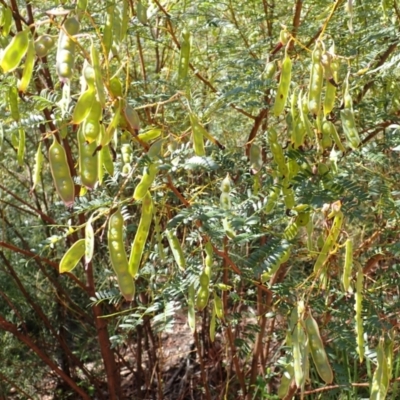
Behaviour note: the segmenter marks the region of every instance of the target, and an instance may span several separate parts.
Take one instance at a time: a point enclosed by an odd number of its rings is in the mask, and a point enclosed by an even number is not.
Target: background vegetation
[[[398,332],[399,286],[399,219],[400,143],[398,119],[400,104],[398,52],[400,8],[397,0],[381,1],[217,1],[65,1],[61,2],[0,0],[2,71],[0,87],[1,146],[0,175],[0,398],[29,398],[138,399],[233,399],[322,398],[326,399],[397,398],[400,367]],[[93,189],[83,187],[81,178],[90,157],[79,164],[78,130],[84,127],[73,118],[78,99],[87,86],[81,75],[97,50],[101,62],[94,91],[99,100],[105,86],[100,118],[113,162],[99,164],[100,180]],[[110,216],[120,208],[125,222],[122,243],[128,256],[141,218],[142,202],[132,196],[150,164],[157,165],[157,174],[149,189],[155,207],[138,274],[133,277],[136,291],[121,296],[111,261],[107,235]],[[62,170],[74,178],[73,205],[67,207],[58,195],[50,168],[49,149],[53,142],[61,143],[67,155],[67,169],[52,165],[56,176]],[[315,113],[307,110],[311,75],[324,65],[323,103],[328,84],[338,84],[333,110],[324,114],[322,104]],[[84,256],[74,270],[59,274],[60,259],[79,240],[87,246],[94,244],[94,256],[86,262]],[[292,63],[289,97],[281,114],[273,112],[285,51]],[[60,50],[75,46],[74,62],[66,76],[60,76]],[[360,141],[345,134],[341,117],[345,109],[352,111]],[[25,89],[20,83],[29,62],[29,48],[36,50],[31,81]],[[67,34],[63,23],[72,16],[80,22],[79,34]],[[45,33],[55,40],[42,58],[37,42]],[[13,47],[13,38],[25,29],[30,45]],[[323,122],[330,121],[338,131],[338,139],[322,133]],[[328,51],[328,64],[311,56],[318,45]],[[175,234],[179,245],[167,241],[166,229]],[[149,141],[137,135],[149,132],[161,135]],[[179,357],[169,358],[167,350],[179,347]],[[182,248],[185,268],[173,252]],[[298,122],[305,136],[296,144]],[[337,77],[329,68],[332,61],[338,63]],[[333,231],[341,215],[344,220],[334,236]],[[195,150],[192,137],[201,142]],[[87,232],[93,226],[94,240]],[[95,145],[107,142],[98,137]]]

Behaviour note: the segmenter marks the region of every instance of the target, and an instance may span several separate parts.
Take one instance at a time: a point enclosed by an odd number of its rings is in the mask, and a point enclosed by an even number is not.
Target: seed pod
[[[286,209],[290,210],[291,209],[295,206],[295,198],[293,189],[290,183],[288,178],[285,178],[283,182],[282,183],[282,194],[283,196]]]
[[[195,310],[195,292],[194,285],[193,283],[189,286],[188,293],[188,323],[191,330],[194,333],[196,329]]]
[[[333,373],[322,341],[317,323],[310,313],[305,320],[305,327],[308,339],[309,349],[318,373],[322,380],[327,384],[331,384],[333,380]]]
[[[45,34],[40,36],[35,40],[34,45],[35,52],[37,56],[41,58],[46,56],[53,47],[55,44],[55,42],[52,36]]]
[[[349,75],[348,73],[344,86],[344,93],[343,97],[344,105],[344,109],[340,111],[341,119],[344,133],[352,149],[357,149],[361,143],[359,135],[357,131],[355,122],[352,99],[349,90]]]
[[[220,196],[220,204],[222,209],[226,210],[230,210],[231,208],[231,202],[229,193],[223,192],[222,192]]]
[[[137,275],[142,257],[144,249],[147,239],[149,233],[153,215],[153,202],[149,191],[148,190],[142,200],[142,209],[140,221],[137,230],[132,246],[130,255],[129,260],[129,272],[133,278]]]
[[[277,394],[280,399],[284,399],[286,396],[290,388],[292,382],[294,378],[294,373],[293,364],[291,363],[292,364],[288,364],[283,374],[282,375],[281,381],[278,389]]]
[[[173,256],[178,266],[181,270],[185,270],[186,268],[186,262],[185,260],[183,251],[180,243],[174,232],[170,230],[166,230],[165,233],[171,249],[172,253]]]
[[[319,255],[315,263],[314,268],[314,272],[318,273],[321,267],[322,267],[329,257],[330,252],[334,247],[337,241],[337,239],[340,233],[342,223],[344,217],[342,212],[339,210],[334,219],[332,226]]]
[[[96,184],[98,180],[98,164],[99,160],[98,153],[96,150],[97,146],[96,142],[87,143],[83,128],[79,127],[77,135],[78,135],[79,167],[79,172],[81,180],[82,185],[89,189],[93,189]]]
[[[18,32],[12,39],[8,46],[4,49],[0,63],[1,68],[2,68],[4,73],[10,72],[18,67],[22,59],[25,55],[28,49],[29,41],[29,29],[25,29],[25,30]]]
[[[84,15],[87,8],[88,2],[88,0],[77,0],[76,5],[76,13],[79,19],[82,19]]]
[[[40,180],[41,173],[43,162],[44,157],[41,148],[42,142],[39,142],[38,148],[36,153],[35,156],[35,163],[32,176],[33,182],[32,188],[31,188],[30,192],[34,192],[33,191],[39,182]]]
[[[199,125],[199,123],[197,117],[192,113],[189,114],[192,129],[192,133],[193,147],[194,150],[196,155],[201,157],[205,156],[204,139],[202,131]]]
[[[296,312],[297,316],[292,335],[292,343],[294,363],[294,376],[297,388],[303,388],[306,378],[306,360],[308,356],[308,339],[303,327],[303,313],[298,310]],[[301,304],[299,304],[297,308],[301,308]]]
[[[77,265],[85,253],[85,239],[80,239],[75,242],[68,250],[64,255],[60,262],[59,267],[59,273],[63,273],[72,271]]]
[[[216,306],[212,307],[212,312],[210,321],[209,332],[211,342],[214,342],[215,338],[216,322],[216,314],[215,307]]]
[[[74,64],[75,56],[75,43],[71,36],[75,35],[79,32],[80,26],[79,21],[74,17],[69,17],[64,23],[63,28],[60,32],[59,36],[57,53],[56,60],[56,68],[60,79],[64,81],[71,78],[73,73]]]
[[[183,82],[187,79],[189,69],[190,49],[191,45],[190,44],[190,32],[185,28],[182,32],[182,36],[180,52],[180,56],[178,72],[178,85],[181,86]]]
[[[107,58],[112,47],[113,39],[113,25],[114,11],[115,5],[111,4],[106,7],[106,18],[103,31],[103,35],[102,39],[105,51],[105,54]]]
[[[343,129],[344,132],[349,143],[351,148],[353,149],[357,149],[360,145],[361,141],[356,128],[354,116],[352,110],[348,109],[344,109],[340,111],[340,112]]]
[[[371,391],[370,400],[384,400],[386,397],[389,385],[389,378],[388,363],[385,355],[384,346],[384,339],[385,338],[381,337],[377,349],[377,366],[373,376],[371,387]]]
[[[19,104],[17,88],[14,86],[10,86],[8,92],[8,100],[11,116],[14,120],[14,121],[19,122],[20,118],[19,109]]]
[[[21,80],[18,81],[18,85],[17,86],[19,91],[21,92],[25,92],[31,80],[34,65],[35,57],[35,50],[32,39],[31,41],[30,39],[29,42],[26,55],[24,68],[22,74]]]
[[[111,156],[109,145],[105,145],[107,146],[102,147],[100,151],[100,160],[102,161],[99,161],[100,165],[104,168],[111,177],[114,175],[114,163]]]
[[[73,205],[75,194],[75,189],[73,180],[70,171],[64,147],[60,144],[53,135],[53,142],[49,149],[49,162],[54,184],[57,192],[60,197],[67,207],[71,207]]]
[[[104,108],[106,104],[105,86],[104,85],[102,75],[100,62],[99,55],[98,51],[94,44],[95,43],[92,43],[91,48],[91,59],[94,72],[95,79],[95,83],[97,94],[98,99],[102,108]]]
[[[110,94],[114,99],[123,97],[123,89],[122,84],[120,80],[117,76],[115,76],[110,79],[110,80],[108,88]]]
[[[356,339],[357,345],[357,352],[359,355],[360,362],[362,362],[364,357],[364,334],[362,314],[362,308],[363,292],[362,294],[363,286],[363,269],[359,266],[358,268],[356,281],[355,302],[354,308],[356,313],[355,320]]]
[[[352,241],[349,237],[346,241],[345,246],[346,251],[345,254],[345,260],[342,277],[342,282],[344,290],[352,293],[353,289],[351,288],[350,283],[351,272],[353,261],[353,243]]]
[[[83,123],[82,130],[86,141],[90,143],[94,142],[98,139],[101,132],[100,122],[102,118],[102,113],[103,111],[100,102],[95,98],[92,103],[90,110],[86,118]],[[82,115],[80,115],[78,119],[80,119]]]
[[[18,147],[17,155],[17,159],[19,166],[22,166],[23,164],[25,152],[25,130],[21,127],[19,127],[18,130],[19,134]]]
[[[309,90],[308,101],[308,108],[311,113],[318,115],[320,111],[321,105],[321,97],[323,81],[323,68],[321,63],[321,59],[323,48],[321,42],[317,42],[314,50],[312,54],[312,65],[311,70]]]
[[[285,49],[285,54],[284,59],[282,63],[282,67],[281,71],[280,80],[275,101],[273,108],[273,112],[276,117],[281,114],[285,106],[287,99],[291,80],[292,62],[288,54],[288,49],[290,44],[290,40]]]
[[[133,299],[135,292],[135,286],[132,277],[129,273],[129,266],[123,240],[123,229],[124,221],[119,207],[118,210],[110,217],[108,229],[108,247],[109,249],[111,262],[114,270],[117,276],[119,287],[122,294],[127,301],[131,301]]]
[[[253,143],[250,148],[249,156],[250,166],[256,174],[262,167],[263,162],[262,161],[262,157],[261,150],[260,146],[257,145]]]
[[[149,165],[144,168],[143,175],[140,182],[139,183],[136,187],[134,192],[133,197],[136,200],[140,200],[146,195],[156,176],[157,172],[157,165],[153,163],[150,163]]]
[[[339,60],[335,54],[335,49],[333,44],[327,53],[325,53],[322,58],[322,62],[324,69],[325,78],[327,82],[323,108],[325,116],[332,112],[334,106],[336,95],[336,90],[338,79]]]
[[[264,210],[266,214],[271,213],[274,208],[276,204],[280,194],[281,190],[280,186],[276,184],[274,184],[271,188],[271,189],[267,198],[267,201]]]
[[[322,124],[322,131],[323,135],[329,135],[334,141],[336,145],[340,151],[345,152],[345,149],[341,141],[337,131],[334,124],[330,121],[326,120],[324,120]]]
[[[2,33],[3,37],[7,37],[9,34],[12,26],[13,18],[13,14],[11,9],[9,8],[11,7],[6,6],[4,9],[2,29]]]
[[[270,128],[268,132],[268,140],[270,147],[271,152],[273,156],[274,161],[277,165],[279,173],[284,177],[288,175],[288,169],[285,161],[285,157],[283,151],[282,146],[278,143],[277,138],[277,134],[274,128]]]
[[[86,267],[89,264],[93,257],[94,251],[94,230],[92,225],[93,213],[88,220],[85,227],[85,263]]]
[[[214,306],[215,312],[218,318],[222,320],[224,319],[224,309],[222,300],[214,291]]]
[[[96,92],[90,88],[83,92],[80,96],[75,106],[72,117],[72,122],[75,124],[79,124],[85,120],[89,116],[92,106],[96,99],[95,98]]]
[[[150,129],[150,130],[143,133],[140,133],[138,136],[139,139],[147,143],[152,141],[152,140],[156,139],[161,135],[162,131],[163,130],[159,129],[155,128],[157,129]]]
[[[205,266],[204,271],[208,276],[210,280],[211,277],[211,271],[213,264],[213,248],[211,242],[207,242],[204,247],[204,249],[206,253],[205,262]]]

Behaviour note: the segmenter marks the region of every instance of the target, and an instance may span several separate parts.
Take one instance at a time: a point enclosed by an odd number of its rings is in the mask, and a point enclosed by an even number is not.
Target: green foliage
[[[2,126],[0,172],[0,359],[0,397],[9,395],[12,386],[19,398],[46,395],[45,380],[61,399],[74,395],[86,399],[97,397],[107,387],[109,398],[188,398],[188,393],[203,398],[275,399],[284,392],[313,398],[325,384],[320,376],[333,368],[333,387],[324,387],[324,398],[359,399],[374,393],[397,397],[399,375],[397,322],[399,274],[399,124],[400,96],[397,39],[400,13],[397,2],[320,2],[238,2],[116,1],[100,2],[79,0],[51,10],[54,4],[13,3],[12,10],[6,1],[0,8],[1,46],[0,122]],[[93,260],[80,262],[73,271],[60,269],[60,260],[79,239],[82,245],[89,217],[95,233]],[[26,58],[24,50],[35,42],[36,53],[32,79],[22,94],[16,95]],[[341,286],[347,238],[353,241],[353,261],[348,292]],[[165,360],[163,348],[174,334],[182,343],[184,360]],[[120,208],[124,226],[117,240],[107,240],[110,218]],[[328,354],[315,369],[304,341],[312,340]],[[143,196],[153,203],[150,229],[139,229]],[[195,377],[178,387],[170,376],[186,362]],[[131,254],[135,273],[123,270],[117,278],[113,269],[122,253]],[[123,366],[133,373],[134,393],[122,392]],[[36,181],[35,156],[40,142],[44,160]],[[336,96],[332,111],[323,106],[327,91]],[[339,231],[332,233],[332,224],[339,212],[345,217]],[[314,318],[320,333],[308,333],[304,326]],[[390,346],[394,346],[393,369],[381,366],[391,357]],[[49,48],[39,47],[37,39],[48,34]],[[14,44],[21,35],[29,45],[17,48]],[[363,285],[356,290],[356,272],[363,275]],[[337,130],[337,136],[324,132],[324,123]],[[152,139],[137,134],[157,130]],[[117,283],[130,289],[122,297]],[[111,159],[106,159],[101,149],[109,147]],[[389,386],[377,387],[380,376]],[[295,377],[298,387],[288,388]],[[145,245],[132,251],[133,243]],[[84,132],[78,145],[78,129]]]

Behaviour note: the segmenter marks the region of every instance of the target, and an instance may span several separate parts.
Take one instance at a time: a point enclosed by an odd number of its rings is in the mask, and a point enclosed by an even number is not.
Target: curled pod
[[[152,163],[147,166],[144,169],[143,175],[140,182],[139,183],[136,187],[134,192],[133,197],[136,200],[140,200],[146,195],[156,176],[157,172],[157,165],[153,163]]]
[[[148,190],[142,200],[142,208],[140,221],[137,230],[132,246],[130,255],[129,260],[129,272],[132,277],[136,276],[138,272],[144,249],[150,229],[151,224],[153,215],[153,203],[152,198]]]
[[[69,17],[64,23],[63,28],[60,32],[59,36],[56,60],[56,69],[59,76],[61,80],[69,79],[72,77],[75,59],[75,43],[72,37],[78,33],[80,29],[80,25],[78,20],[74,17]]]
[[[67,159],[66,153],[64,148],[57,140],[54,135],[53,142],[49,149],[49,160],[51,172],[56,190],[58,194],[67,207],[71,207],[74,203],[75,191],[74,182],[72,178]]]
[[[29,41],[30,41],[29,36],[30,29],[26,29],[16,33],[16,34],[6,48],[4,49],[0,63],[1,67],[5,73],[12,71],[18,67],[22,59],[25,55],[28,49]]]
[[[93,189],[98,181],[98,172],[99,152],[96,151],[97,146],[96,142],[87,143],[82,127],[80,127],[77,134],[78,136],[79,165],[79,172],[81,180],[82,185],[89,189]]]

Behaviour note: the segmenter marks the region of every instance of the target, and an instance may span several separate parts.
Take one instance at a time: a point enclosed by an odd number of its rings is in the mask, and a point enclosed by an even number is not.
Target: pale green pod
[[[72,245],[64,255],[60,262],[59,267],[59,273],[71,272],[77,265],[85,253],[85,239],[79,239]]]

